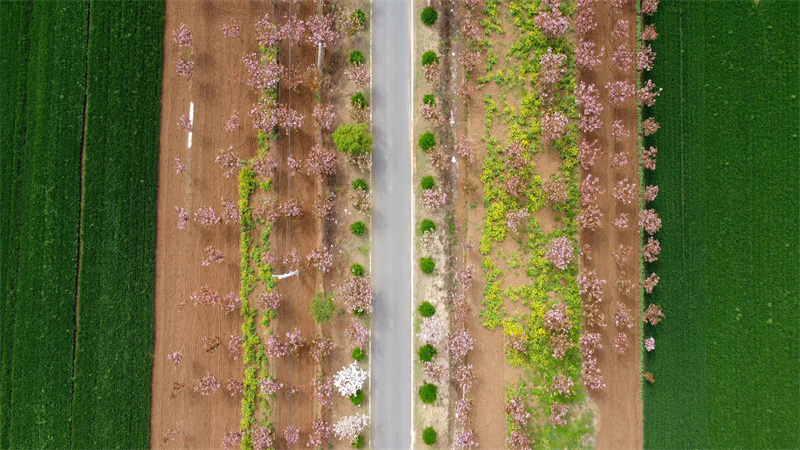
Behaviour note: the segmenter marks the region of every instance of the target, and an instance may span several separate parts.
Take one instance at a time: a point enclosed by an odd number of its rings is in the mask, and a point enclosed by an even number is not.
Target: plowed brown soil
[[[277,290],[281,295],[281,304],[272,327],[276,336],[281,337],[297,328],[308,342],[316,335],[316,325],[309,312],[309,306],[318,288],[318,271],[309,265],[306,257],[321,243],[321,222],[310,213],[319,191],[319,183],[302,168],[292,175],[286,161],[290,156],[303,164],[315,142],[312,114],[314,103],[314,89],[304,84],[295,90],[290,90],[286,83],[281,83],[278,95],[278,103],[286,105],[305,116],[302,127],[288,136],[282,131],[275,148],[279,166],[274,178],[278,201],[283,202],[291,198],[299,200],[305,209],[301,218],[279,219],[275,224],[271,237],[278,261],[282,260],[284,255],[295,249],[300,257],[300,275],[282,280],[277,283]],[[298,357],[284,357],[271,360],[271,367],[277,381],[297,389],[297,393],[289,397],[280,394],[274,403],[275,428],[279,438],[276,444],[278,448],[286,448],[287,444],[283,437],[283,432],[287,426],[299,427],[302,436],[310,431],[314,415],[315,406],[312,383],[316,370],[316,363],[304,352]],[[303,42],[293,46],[285,39],[279,44],[278,61],[286,67],[295,66],[301,71],[316,63],[317,49]],[[290,17],[304,19],[316,13],[316,2],[302,2],[296,6],[288,2],[276,2],[272,20],[281,25]]]
[[[214,161],[219,149],[231,145],[242,160],[254,156],[258,139],[246,115],[259,96],[240,81],[247,77],[240,57],[259,50],[254,38],[254,23],[267,12],[280,23],[289,12],[287,4],[262,1],[185,1],[167,3],[160,175],[156,291],[156,328],[151,447],[163,447],[162,437],[167,430],[183,431],[169,447],[198,448],[219,448],[223,434],[239,429],[241,396],[230,397],[223,389],[207,399],[192,391],[194,381],[210,371],[224,384],[227,379],[242,380],[243,368],[240,360],[234,361],[225,348],[230,335],[241,334],[241,318],[237,311],[226,315],[221,310],[192,306],[188,296],[205,283],[222,294],[239,291],[239,227],[234,224],[203,227],[193,221],[185,231],[177,230],[176,205],[192,213],[204,205],[221,211],[221,197],[237,200],[237,178],[225,179],[219,166]],[[291,92],[285,87],[279,91],[279,101],[307,116],[302,128],[290,136],[282,135],[273,147],[279,166],[274,179],[278,200],[294,198],[302,202],[307,213],[300,219],[278,220],[270,236],[279,262],[290,249],[297,249],[301,259],[301,275],[277,283],[283,300],[272,328],[279,337],[297,327],[305,338],[312,339],[316,328],[307,308],[317,289],[317,272],[305,264],[305,257],[320,241],[320,225],[310,213],[319,185],[302,170],[290,177],[286,160],[290,155],[302,164],[313,143],[313,90],[304,86]],[[281,433],[288,424],[299,427],[304,434],[309,431],[314,415],[313,393],[310,385],[315,369],[311,360],[305,356],[274,361],[271,368],[278,381],[299,390],[290,399],[281,394],[275,401],[273,416],[279,437],[278,446],[285,446]],[[185,22],[193,33],[192,59],[197,63],[191,81],[180,77],[174,71],[175,59],[188,53],[172,42],[171,30]],[[300,69],[316,62],[316,52],[310,47],[293,48],[291,54],[287,42],[278,50],[281,64],[299,64]],[[195,106],[192,148],[187,148],[187,134],[175,125],[181,114],[188,114],[190,100]],[[227,259],[220,267],[202,267],[203,249],[209,244],[223,251]],[[227,134],[224,130],[225,122],[234,110],[242,117],[242,129]],[[202,349],[203,336],[219,336],[223,345],[210,355]],[[241,39],[224,38],[222,24],[240,24]],[[166,359],[167,353],[184,348],[183,362],[176,370]],[[316,11],[313,2],[305,2],[295,13],[304,17]],[[186,172],[177,176],[172,167],[177,156],[186,164]],[[170,398],[174,381],[186,384],[178,398]],[[186,300],[184,309],[176,306]]]
[[[597,352],[599,366],[608,387],[599,391],[590,391],[590,397],[597,406],[598,416],[596,449],[636,449],[643,447],[642,420],[642,403],[639,397],[639,334],[638,325],[628,332],[629,346],[625,354],[619,357],[613,344],[618,332],[613,317],[617,302],[621,302],[637,315],[639,310],[639,266],[638,201],[626,206],[611,197],[616,182],[627,178],[638,185],[639,173],[637,142],[637,112],[635,99],[628,99],[623,106],[611,107],[605,86],[609,82],[620,80],[636,83],[635,68],[623,73],[613,68],[611,60],[614,50],[621,43],[612,41],[611,34],[617,20],[628,20],[631,35],[624,41],[635,53],[636,45],[636,11],[634,2],[627,2],[621,15],[611,12],[609,1],[598,1],[595,5],[597,28],[589,38],[594,39],[598,48],[605,47],[606,54],[595,71],[580,71],[579,79],[588,83],[595,83],[605,108],[602,114],[603,127],[596,132],[580,137],[591,140],[598,139],[598,144],[605,153],[589,172],[599,178],[604,194],[599,197],[599,206],[603,214],[603,227],[595,231],[581,231],[580,237],[581,244],[591,244],[593,259],[581,258],[582,267],[591,270],[596,268],[599,278],[608,280],[601,309],[606,319],[607,327],[590,330],[601,333],[603,349]],[[616,143],[611,135],[612,123],[620,119],[631,135]],[[622,267],[617,267],[612,254],[621,245],[633,248],[628,260]],[[613,285],[620,276],[635,283],[630,293],[622,295]],[[611,166],[613,154],[622,151],[627,152],[629,163],[620,169]],[[628,213],[630,225],[622,231],[611,224],[621,213]],[[588,173],[583,171],[582,178]]]
[[[232,75],[244,76],[241,55],[259,50],[253,38],[253,24],[270,7],[268,2],[242,1],[179,1],[166,4],[165,47],[160,151],[155,308],[155,347],[152,391],[151,448],[219,448],[224,433],[238,430],[240,417],[240,396],[230,397],[223,388],[210,397],[203,397],[193,391],[194,381],[210,371],[224,384],[227,379],[240,380],[244,377],[241,359],[234,361],[225,347],[231,334],[241,335],[242,320],[238,310],[228,314],[209,306],[193,306],[188,297],[206,283],[223,295],[239,291],[239,224],[203,226],[191,220],[186,230],[177,229],[176,206],[185,208],[191,216],[199,207],[211,206],[218,212],[222,210],[221,198],[237,199],[237,178],[226,179],[215,160],[220,148],[232,145],[240,158],[250,158],[256,151],[256,135],[245,115],[257,98],[256,93],[237,81]],[[196,65],[191,81],[179,76],[175,70],[175,62],[180,55],[188,55],[187,49],[178,47],[173,41],[171,32],[183,22],[193,33],[192,57]],[[187,148],[187,133],[175,125],[182,114],[189,114],[190,101],[195,105],[192,148]],[[224,264],[203,267],[204,248],[211,244],[225,254]],[[225,122],[235,109],[242,115],[243,128],[233,133],[224,132]],[[226,39],[221,32],[222,24],[239,23],[242,28],[242,39]],[[203,336],[218,336],[223,343],[211,355],[203,350]],[[166,354],[184,348],[183,362],[175,369],[166,358]],[[175,441],[165,444],[162,439],[167,430],[183,431]],[[184,391],[175,398],[169,398],[174,382],[185,383]],[[173,167],[177,156],[186,164],[185,172],[177,176]]]

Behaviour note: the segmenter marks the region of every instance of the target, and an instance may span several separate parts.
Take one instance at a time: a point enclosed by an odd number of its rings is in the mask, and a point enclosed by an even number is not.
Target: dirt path
[[[232,74],[244,75],[243,54],[259,50],[253,38],[253,25],[269,6],[268,2],[240,1],[181,1],[167,2],[159,177],[155,312],[155,345],[152,393],[151,448],[219,448],[222,436],[239,428],[241,396],[230,397],[224,388],[227,379],[241,380],[243,375],[241,359],[234,361],[225,347],[231,334],[240,335],[242,319],[238,311],[226,314],[218,308],[192,305],[188,297],[206,283],[223,295],[239,291],[239,225],[233,224],[204,227],[191,220],[186,230],[178,230],[175,206],[185,208],[191,217],[199,207],[210,206],[218,212],[222,210],[221,197],[235,200],[237,196],[237,178],[226,179],[215,160],[220,148],[232,145],[240,158],[252,157],[256,148],[256,134],[245,115],[257,98],[254,92],[232,78]],[[188,53],[173,42],[171,32],[185,22],[193,33],[192,53],[196,66],[191,81],[177,75],[174,61]],[[193,391],[194,381],[207,373],[213,373],[224,386],[217,393],[205,398]],[[189,113],[189,102],[195,102],[192,147],[187,149],[187,133],[176,126],[179,116]],[[201,265],[206,245],[212,245],[224,253],[225,263],[206,268]],[[233,133],[224,132],[225,122],[234,110],[241,112],[243,128]],[[222,24],[240,23],[242,39],[226,39],[221,32]],[[203,336],[218,336],[222,344],[211,355],[203,350]],[[166,358],[166,354],[183,349],[183,362],[176,369]],[[165,444],[162,439],[167,430],[183,431],[175,441]],[[177,156],[186,164],[186,171],[177,176],[173,167]],[[174,382],[185,383],[184,391],[175,398],[170,398]],[[187,302],[182,309],[177,306],[182,302]]]
[[[304,211],[303,217],[290,219],[281,218],[275,224],[271,237],[278,263],[294,248],[300,257],[300,275],[277,282],[277,290],[281,296],[281,304],[272,328],[276,336],[283,337],[297,327],[306,341],[312,340],[316,332],[316,325],[309,312],[309,306],[318,288],[318,271],[309,265],[306,258],[321,242],[321,222],[311,214],[319,189],[319,183],[307,174],[304,166],[292,176],[287,161],[290,156],[303,165],[315,141],[312,114],[314,102],[314,91],[305,84],[294,91],[288,88],[286,83],[281,83],[278,94],[278,104],[286,105],[305,116],[302,127],[287,137],[282,131],[275,147],[278,169],[274,178],[278,201],[283,202],[291,198],[301,201]],[[300,357],[287,357],[272,359],[271,364],[272,372],[278,382],[297,389],[297,393],[289,397],[280,393],[276,398],[274,409],[275,429],[278,436],[277,446],[284,449],[287,443],[283,439],[283,430],[288,426],[298,427],[301,431],[301,444],[305,439],[304,434],[309,433],[314,416],[314,402],[312,382],[316,371],[316,364],[304,351]],[[316,64],[317,50],[304,42],[291,47],[285,39],[279,44],[278,59],[283,66],[296,65],[303,72],[309,65]],[[273,18],[276,24],[283,24],[289,16],[304,19],[316,13],[316,4],[312,2],[303,2],[290,8],[291,2],[276,2]],[[285,268],[278,264],[277,273],[283,273]]]
[[[590,391],[590,395],[598,409],[596,449],[631,449],[642,448],[642,403],[639,397],[639,344],[638,325],[628,332],[629,346],[625,354],[619,357],[613,344],[618,332],[613,317],[617,302],[621,302],[637,315],[639,310],[638,295],[639,260],[637,252],[639,243],[638,224],[638,201],[626,206],[611,198],[616,182],[626,178],[638,184],[639,174],[637,151],[637,113],[635,100],[627,100],[623,106],[614,108],[610,105],[605,87],[607,83],[619,80],[635,82],[635,68],[622,75],[613,68],[611,60],[617,44],[611,38],[614,24],[620,19],[629,21],[630,35],[625,41],[630,49],[636,50],[636,14],[634,2],[627,2],[622,14],[612,14],[608,0],[595,3],[596,19],[599,25],[590,38],[596,38],[597,48],[606,47],[606,54],[595,71],[580,71],[579,80],[597,85],[604,108],[601,118],[605,125],[599,130],[586,136],[581,133],[581,139],[597,140],[604,154],[589,172],[600,179],[600,187],[606,191],[599,198],[599,206],[603,214],[603,228],[593,232],[584,230],[580,235],[581,244],[592,245],[592,260],[582,259],[582,268],[596,269],[600,279],[607,280],[603,302],[600,307],[608,327],[594,330],[601,333],[603,349],[598,351],[598,365],[605,379],[607,387],[599,391]],[[626,263],[619,268],[611,254],[621,245],[633,248]],[[615,120],[620,120],[631,135],[617,143],[611,135],[612,125]],[[613,286],[620,276],[635,283],[629,294],[623,295]],[[628,155],[629,163],[621,168],[611,167],[614,153],[622,151]],[[627,213],[630,225],[622,231],[611,224],[621,213]]]

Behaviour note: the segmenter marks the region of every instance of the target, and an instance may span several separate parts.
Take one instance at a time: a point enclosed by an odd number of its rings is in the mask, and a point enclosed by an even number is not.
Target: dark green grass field
[[[650,78],[665,91],[646,115],[654,115],[663,128],[646,143],[659,148],[658,169],[647,174],[647,182],[661,186],[661,192],[653,205],[664,221],[658,236],[663,250],[658,261],[647,268],[658,273],[662,280],[648,300],[661,305],[667,318],[656,327],[647,326],[645,336],[656,338],[656,350],[645,356],[645,370],[655,373],[655,385],[646,384],[644,394],[644,448],[800,448],[800,139],[800,2],[776,0],[748,1],[662,1],[654,20],[660,35],[653,46],[658,55]]]
[[[0,306],[0,448],[143,448],[149,444],[150,372],[152,363],[155,220],[164,2],[52,2],[4,1],[0,3],[1,98],[0,139],[2,161],[0,251]],[[81,166],[85,131],[85,165]]]

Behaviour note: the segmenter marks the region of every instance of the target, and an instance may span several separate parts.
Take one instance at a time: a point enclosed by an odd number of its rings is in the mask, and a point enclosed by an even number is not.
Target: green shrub
[[[326,298],[322,293],[317,293],[310,304],[310,312],[316,323],[326,323],[331,321],[335,311],[335,307],[333,301],[333,295],[329,294]]]
[[[350,269],[351,273],[355,276],[363,276],[364,272],[364,269],[362,265],[358,263],[356,263],[352,265]]]
[[[357,221],[350,226],[350,229],[352,233],[359,236],[363,235],[366,231],[366,225],[361,221]]]
[[[357,9],[351,13],[350,18],[352,23],[362,28],[366,25],[366,15],[361,9]]]
[[[429,132],[425,132],[420,136],[419,141],[419,145],[424,151],[428,151],[436,145],[436,139],[433,133]]]
[[[437,52],[431,51],[426,51],[422,56],[422,64],[423,66],[427,66],[432,64],[435,62],[439,62],[439,58],[436,53]]]
[[[435,308],[430,302],[426,301],[419,305],[418,310],[418,311],[422,317],[430,317],[434,315],[435,313]]]
[[[426,274],[430,274],[434,271],[435,267],[435,264],[432,258],[421,258],[420,261],[420,267],[423,273]]]
[[[362,309],[353,309],[352,313],[353,311],[354,316],[359,317],[364,316],[366,312]]]
[[[421,386],[419,391],[419,395],[423,403],[430,404],[434,403],[437,399],[438,395],[438,390],[436,386],[432,384],[426,383]]]
[[[332,135],[332,138],[338,150],[354,155],[371,152],[372,141],[372,137],[366,124],[349,124],[345,125],[340,125]]]
[[[436,443],[437,438],[437,434],[435,430],[431,427],[426,427],[423,431],[422,437],[423,441],[426,445],[432,445]]]
[[[368,187],[367,182],[363,179],[359,178],[352,182],[352,188],[355,190],[362,190],[367,191]]]
[[[437,353],[437,351],[431,344],[427,344],[419,348],[418,353],[419,359],[423,362],[430,362]]]
[[[364,395],[362,390],[358,389],[360,390],[357,390],[356,394],[349,396],[350,400],[353,405],[358,406],[362,404],[364,399]]]
[[[433,176],[426,176],[422,178],[421,182],[421,186],[423,190],[426,190],[433,189],[435,185],[435,182]]]
[[[351,355],[353,359],[359,362],[363,360],[366,356],[366,355],[362,348],[358,347],[352,351]]]
[[[356,439],[357,440],[352,441],[351,444],[353,447],[359,449],[363,447],[365,443],[365,439],[364,439],[363,435],[358,435]]]
[[[367,106],[367,102],[365,97],[362,92],[358,92],[350,97],[351,106],[356,109],[365,109]]]
[[[424,233],[429,230],[434,231],[436,231],[436,226],[434,222],[432,220],[428,219],[424,219],[421,223],[420,228],[421,232]]]
[[[433,7],[427,7],[423,9],[421,15],[421,19],[424,24],[431,26],[435,24],[438,18],[438,13]]]
[[[435,98],[434,94],[425,94],[423,98],[423,102],[424,104],[433,106],[435,103]]]
[[[349,62],[355,65],[361,65],[364,61],[364,57],[361,51],[357,50],[354,51],[349,54]]]

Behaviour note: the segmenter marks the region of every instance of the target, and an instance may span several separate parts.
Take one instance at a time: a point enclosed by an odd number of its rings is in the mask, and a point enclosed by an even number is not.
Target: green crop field
[[[3,296],[2,301],[2,405],[0,448],[70,448],[70,429],[75,321],[74,313],[77,270],[81,159],[87,49],[88,4],[69,2],[55,8],[45,2],[2,2],[3,100],[2,129],[3,145],[2,253]],[[12,48],[21,44],[22,53]]]
[[[164,2],[126,1],[92,1],[88,61],[88,91],[83,203],[81,225],[82,250],[80,272],[77,347],[76,353],[72,435],[74,448],[144,448],[149,445],[150,393],[154,321],[153,315],[159,132],[164,15]]]
[[[659,35],[653,46],[658,55],[651,78],[665,90],[650,112],[661,125],[661,130],[645,143],[659,148],[657,171],[647,173],[647,181],[662,188],[653,206],[664,220],[658,236],[664,252],[648,267],[662,278],[649,301],[661,305],[667,318],[655,327],[647,326],[645,336],[655,336],[657,350],[645,356],[645,369],[655,374],[655,385],[644,384],[644,448],[800,448],[800,179],[800,113],[799,2],[774,0],[718,2],[662,0],[655,21]]]
[[[0,186],[0,284],[0,448],[142,448],[149,444],[150,372],[152,363],[155,220],[164,2],[62,2],[0,1],[0,54],[2,70],[0,132],[2,182]],[[85,164],[80,164],[85,140]]]

